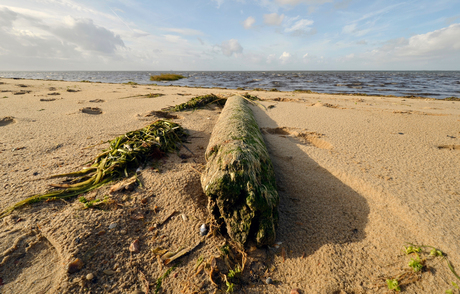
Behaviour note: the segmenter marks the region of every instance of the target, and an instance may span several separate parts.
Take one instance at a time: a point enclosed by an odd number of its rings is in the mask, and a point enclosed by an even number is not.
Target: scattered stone
[[[105,234],[107,232],[104,230],[100,231],[96,234],[99,236],[101,236]]]
[[[58,92],[52,92],[50,93],[46,94],[48,95],[60,95],[60,93]]]
[[[45,102],[49,102],[54,101],[57,99],[55,98],[41,98],[40,101]]]
[[[56,91],[56,88],[54,87],[49,87],[49,89],[47,90],[52,91]]]
[[[112,223],[109,225],[109,229],[113,229],[117,227],[117,223]]]
[[[290,293],[291,294],[300,294],[298,289],[292,289]]]
[[[82,260],[78,258],[68,264],[67,272],[70,274],[80,271],[83,268],[84,264]]]
[[[120,234],[124,234],[123,235],[127,233],[127,231],[125,230],[120,230]]]
[[[133,241],[129,247],[129,251],[133,252],[134,253],[139,253],[140,251],[139,239],[135,239],[137,240]]]
[[[93,281],[94,277],[95,277],[93,273],[90,273],[86,275],[86,280],[91,281]]]
[[[134,291],[130,293],[132,294],[146,294],[142,291],[138,290],[134,290]]]
[[[68,89],[65,91],[70,92],[78,92],[81,90]]]
[[[273,281],[269,276],[266,280],[266,284],[272,284],[273,282]]]
[[[106,101],[102,99],[96,99],[94,100],[89,100],[89,102],[94,103],[102,103]]]
[[[115,271],[111,270],[104,270],[103,273],[107,275],[112,275],[116,273]]]
[[[200,228],[200,235],[203,236],[207,235],[208,231],[207,226],[206,228],[206,224],[202,224]]]

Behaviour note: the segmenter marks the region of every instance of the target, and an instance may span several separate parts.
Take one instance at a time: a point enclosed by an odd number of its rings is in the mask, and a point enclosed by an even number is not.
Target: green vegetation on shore
[[[165,74],[161,73],[163,74],[152,76],[150,76],[150,80],[153,81],[173,81],[185,78],[184,76],[176,74]]]
[[[138,167],[146,161],[153,158],[158,158],[167,153],[178,149],[180,145],[185,139],[187,135],[183,128],[179,125],[175,123],[163,120],[158,120],[139,130],[129,132],[116,138],[109,142],[109,148],[97,155],[90,166],[86,166],[80,171],[52,176],[51,178],[63,177],[75,179],[67,183],[49,185],[57,189],[50,190],[42,194],[38,194],[27,198],[0,212],[0,219],[9,214],[16,209],[25,205],[40,202],[73,197],[93,190],[115,180],[125,177],[129,177],[129,169]],[[90,203],[85,206],[93,205],[96,203]]]

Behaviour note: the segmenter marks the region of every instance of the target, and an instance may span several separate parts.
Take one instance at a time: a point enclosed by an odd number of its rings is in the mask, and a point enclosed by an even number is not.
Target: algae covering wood
[[[278,208],[279,198],[276,186],[274,170],[263,138],[252,111],[248,106],[248,102],[243,97],[236,95],[229,98],[213,130],[205,155],[207,163],[205,171],[201,178],[202,187],[209,200],[208,208],[219,225],[225,225],[230,238],[243,245],[250,239],[255,240],[258,246],[273,244],[276,237],[276,231],[278,220]]]

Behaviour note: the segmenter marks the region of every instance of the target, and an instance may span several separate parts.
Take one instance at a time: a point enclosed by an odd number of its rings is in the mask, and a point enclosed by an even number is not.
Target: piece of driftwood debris
[[[259,246],[272,244],[275,240],[278,217],[278,209],[279,197],[276,189],[275,176],[272,164],[261,133],[251,110],[248,106],[249,101],[238,95],[229,98],[213,130],[205,155],[207,164],[201,178],[202,187],[209,200],[208,208],[218,224],[225,224],[229,236],[235,241],[244,245],[248,239],[254,239]]]

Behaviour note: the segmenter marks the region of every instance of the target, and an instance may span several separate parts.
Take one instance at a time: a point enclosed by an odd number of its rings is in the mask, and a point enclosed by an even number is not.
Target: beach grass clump
[[[227,99],[218,96],[213,94],[208,94],[210,95],[199,96],[195,97],[184,103],[166,108],[162,109],[162,111],[173,112],[177,112],[189,110],[194,109],[201,108],[214,103],[220,106],[224,106],[226,102]]]
[[[460,98],[453,96],[451,97],[447,97],[441,100],[450,101],[460,101]]]
[[[311,94],[315,94],[318,93],[310,90],[305,90],[297,89],[292,92],[297,93],[302,93]]]
[[[154,158],[160,157],[166,153],[171,152],[179,148],[180,144],[186,139],[187,135],[183,128],[178,124],[164,120],[158,120],[141,129],[129,132],[116,138],[109,142],[109,148],[106,149],[95,158],[90,165],[79,171],[65,174],[54,175],[50,178],[66,177],[74,179],[67,183],[61,184],[51,184],[51,186],[57,189],[50,190],[43,194],[34,195],[0,212],[0,219],[9,214],[16,209],[28,204],[39,202],[73,197],[96,189],[103,185],[123,177],[128,177],[131,168],[136,168],[148,160]]]
[[[150,76],[150,80],[153,81],[174,81],[179,80],[184,78],[186,77],[181,75],[175,74],[165,74],[163,73],[159,75]]]
[[[132,81],[128,81],[128,82],[122,84],[129,85],[140,85],[137,83]]]

